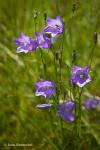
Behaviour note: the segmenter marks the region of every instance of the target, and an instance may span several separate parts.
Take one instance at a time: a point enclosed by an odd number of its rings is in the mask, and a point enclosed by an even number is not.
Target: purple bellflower
[[[74,108],[74,101],[69,101],[65,103],[63,103],[58,105],[58,113],[57,111],[58,116],[62,117],[65,121],[71,122],[74,121],[74,116],[73,112]]]
[[[63,24],[61,16],[57,16],[56,19],[51,18],[47,18],[47,25],[45,29],[44,30],[45,33],[51,34],[52,37],[56,37],[58,35],[63,33],[64,31],[64,24]]]
[[[71,82],[73,85],[79,85],[77,86],[82,87],[86,84],[91,81],[91,78],[89,74],[89,68],[87,66],[82,68],[78,67],[79,66],[74,66],[72,69]]]
[[[43,49],[46,49],[51,47],[51,39],[45,36],[44,34],[40,33],[35,33],[37,40],[38,44],[38,48],[39,47]]]
[[[35,87],[37,90],[36,89],[36,94],[34,95],[38,96],[42,95],[47,99],[49,99],[56,91],[56,87],[55,83],[52,82],[48,80],[40,80],[39,82],[35,83]]]
[[[27,52],[36,50],[36,49],[38,45],[37,41],[33,39],[32,38],[27,36],[23,33],[20,34],[22,35],[18,38],[15,38],[15,42],[18,46],[17,51],[17,53],[23,52],[27,53]]]
[[[52,104],[39,104],[35,106],[38,108],[41,109],[51,108],[52,106]]]
[[[100,105],[100,99],[97,99],[94,95],[94,97],[86,99],[84,103],[83,109],[96,109],[97,106]]]

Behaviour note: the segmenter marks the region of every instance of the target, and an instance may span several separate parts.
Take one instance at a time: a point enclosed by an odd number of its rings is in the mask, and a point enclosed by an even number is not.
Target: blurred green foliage
[[[64,81],[69,83],[68,68],[71,63],[71,59],[72,51],[75,50],[77,51],[77,65],[82,66],[89,65],[90,57],[90,53],[92,48],[94,44],[93,39],[93,33],[96,32],[98,33],[98,39],[97,44],[95,50],[94,57],[92,65],[92,70],[94,70],[93,83],[92,81],[90,85],[86,86],[85,91],[87,95],[95,94],[100,97],[100,7],[100,1],[86,0],[82,1],[78,0],[74,1],[70,0],[49,0],[51,1],[43,0],[4,0],[0,0],[0,146],[0,150],[15,150],[19,149],[28,150],[26,149],[35,150],[55,150],[74,149],[72,142],[74,142],[73,128],[73,124],[64,122],[63,128],[64,134],[64,141],[65,145],[61,145],[61,134],[60,123],[59,119],[56,115],[56,111],[52,110],[45,110],[41,111],[36,109],[36,104],[45,102],[44,97],[35,97],[35,89],[33,85],[36,82],[42,77],[43,77],[41,59],[40,54],[38,50],[35,52],[26,54],[22,53],[20,54],[16,54],[16,47],[14,43],[14,38],[19,36],[21,32],[34,37],[34,21],[33,17],[35,8],[38,12],[37,27],[37,31],[40,32],[44,28],[45,24],[43,14],[45,11],[49,17],[56,17],[57,15],[61,15],[65,24],[65,34],[63,56],[63,75]],[[81,145],[81,149],[86,150],[100,150],[100,125],[91,116],[91,119],[88,117],[95,114],[95,112],[85,113],[83,120],[84,124],[83,129],[83,135]],[[44,52],[44,59],[48,61],[46,61],[48,74],[47,75],[48,78],[53,81],[55,80],[54,68],[53,63],[52,52]],[[33,147],[13,147],[3,146],[8,143],[32,143]],[[75,5],[75,10],[73,14],[73,5]],[[99,110],[96,111],[100,114]]]

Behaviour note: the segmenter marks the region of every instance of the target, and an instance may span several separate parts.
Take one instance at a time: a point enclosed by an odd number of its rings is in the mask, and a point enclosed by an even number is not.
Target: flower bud
[[[72,10],[73,12],[74,13],[76,9],[76,4],[74,2]]]
[[[37,19],[38,13],[38,12],[35,8],[34,13],[34,19]]]
[[[46,64],[44,62],[43,66],[45,71],[46,71]]]
[[[94,43],[96,46],[97,40],[97,32],[94,32]]]
[[[59,58],[59,52],[56,52],[55,55],[57,61]]]
[[[47,15],[46,11],[44,11],[43,15],[44,17],[45,22],[47,18]]]
[[[73,50],[72,55],[72,63],[75,63],[76,61],[77,53],[76,55],[76,50]]]

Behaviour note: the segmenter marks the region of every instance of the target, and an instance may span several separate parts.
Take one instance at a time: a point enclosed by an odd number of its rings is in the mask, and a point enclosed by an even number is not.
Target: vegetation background
[[[42,68],[41,59],[39,51],[34,52],[26,54],[22,53],[18,54],[16,52],[16,47],[14,42],[14,38],[19,36],[21,32],[34,37],[34,21],[33,17],[35,8],[38,12],[37,25],[37,31],[40,32],[44,28],[45,24],[43,15],[45,11],[49,17],[56,17],[57,15],[61,15],[65,23],[65,37],[64,41],[63,62],[63,76],[64,80],[69,80],[67,71],[71,61],[72,50],[77,50],[77,62],[79,66],[89,65],[90,57],[90,52],[94,45],[93,38],[93,33],[96,32],[98,33],[98,39],[94,54],[94,60],[93,58],[92,68],[94,71],[93,81],[90,85],[86,86],[84,95],[87,96],[95,95],[100,96],[100,0],[83,0],[85,1],[77,0],[35,0],[0,0],[0,150],[16,150],[20,149],[27,150],[55,150],[74,149],[73,144],[74,138],[72,130],[74,124],[64,122],[63,128],[64,134],[64,144],[61,145],[61,140],[62,136],[61,132],[59,119],[56,115],[55,111],[45,110],[39,110],[35,107],[37,103],[45,102],[44,97],[35,97],[35,92],[34,83],[38,81],[42,75]],[[89,111],[84,114],[83,123],[84,123],[82,136],[81,149],[86,150],[100,150],[100,124],[98,120],[100,121],[100,112],[99,108],[95,111]],[[48,78],[51,80],[55,80],[54,68],[52,62],[52,54],[45,52],[44,57],[47,61]],[[33,147],[8,147],[7,144],[10,143],[31,143]],[[75,11],[73,14],[73,6],[75,3]]]

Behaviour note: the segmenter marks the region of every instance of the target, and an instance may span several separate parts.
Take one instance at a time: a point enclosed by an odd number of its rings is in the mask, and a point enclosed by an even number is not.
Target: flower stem
[[[81,101],[81,97],[83,89],[84,88],[82,88],[79,94],[79,99],[78,97],[79,102],[78,115],[78,135],[80,139],[81,136],[81,104],[82,106]]]
[[[90,56],[89,68],[91,68],[91,67],[93,60],[95,50],[95,46],[97,45],[94,45],[91,51]]]
[[[64,150],[65,147],[64,146],[64,131],[63,124],[63,120],[64,119],[60,118],[61,128],[61,134],[62,138],[61,143],[61,148],[62,146]]]
[[[95,49],[97,42],[97,32],[94,32],[94,44],[90,53],[90,60],[89,67],[91,68],[92,63],[93,61]]]
[[[82,104],[81,101],[81,97],[83,89],[82,87],[78,94],[78,99],[77,97],[77,93],[76,95],[77,91],[76,92],[77,88],[75,87],[73,87],[73,94],[75,102],[75,111],[74,109],[75,115],[75,127],[74,125],[75,129],[76,140],[75,143],[75,150],[79,150],[80,149],[80,145],[81,131],[81,108]]]
[[[62,78],[62,66],[63,54],[63,48],[65,35],[63,32],[62,43],[61,44],[60,57],[59,62],[60,74],[60,81]]]
[[[43,53],[41,47],[40,50],[41,60],[42,62],[44,75],[44,80],[46,77],[46,65],[43,58]]]
[[[58,81],[57,72],[57,62],[56,57],[56,53],[54,51],[54,64],[55,70],[56,82]]]
[[[75,102],[75,112],[74,110],[75,114],[75,124],[76,134],[77,132],[77,103],[76,99],[77,101],[76,96],[76,87],[73,87],[73,94]]]

